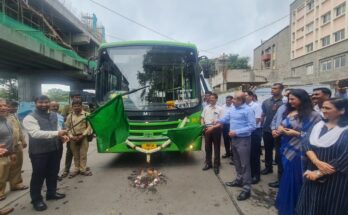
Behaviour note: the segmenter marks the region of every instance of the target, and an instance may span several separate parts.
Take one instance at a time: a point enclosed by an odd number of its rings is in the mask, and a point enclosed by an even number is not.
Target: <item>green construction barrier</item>
[[[26,35],[35,40],[39,43],[44,45],[50,48],[51,49],[59,51],[81,63],[88,65],[88,60],[78,55],[75,51],[65,48],[48,38],[46,36],[42,31],[35,29],[29,26],[19,22],[1,12],[0,13],[0,24],[20,32]],[[90,61],[89,63],[89,67],[95,69],[97,65],[98,64],[94,61]]]

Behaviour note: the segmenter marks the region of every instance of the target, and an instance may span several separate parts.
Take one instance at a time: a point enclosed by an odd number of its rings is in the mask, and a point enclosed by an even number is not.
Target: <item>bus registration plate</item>
[[[155,149],[157,146],[156,144],[148,143],[144,144],[142,144],[141,147],[142,149],[149,150]]]

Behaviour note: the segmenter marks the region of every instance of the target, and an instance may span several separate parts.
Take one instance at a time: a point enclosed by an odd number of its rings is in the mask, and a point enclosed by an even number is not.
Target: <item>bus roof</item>
[[[197,48],[194,44],[190,43],[175,42],[169,41],[164,41],[146,40],[140,41],[142,40],[138,41],[131,41],[115,42],[105,43],[101,44],[100,49],[102,48],[106,48],[122,46],[130,46],[149,45],[164,45],[171,46],[182,47],[191,48],[197,50]]]

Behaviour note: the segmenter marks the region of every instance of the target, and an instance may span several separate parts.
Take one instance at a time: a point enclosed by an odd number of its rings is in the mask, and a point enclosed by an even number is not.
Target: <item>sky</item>
[[[223,53],[230,54],[237,54],[250,57],[252,63],[253,49],[260,45],[262,40],[266,40],[285,27],[289,24],[289,16],[278,22],[245,38],[216,49],[206,52],[201,51],[215,47],[240,37],[283,17],[289,14],[289,7],[292,0],[94,0],[110,9],[114,10],[129,18],[134,20],[174,39],[181,42],[190,42],[195,44],[200,51],[200,55],[205,55],[211,58],[219,56]],[[125,40],[169,40],[154,33],[128,21],[97,5],[90,0],[60,0],[73,12],[78,15],[82,12],[96,15],[98,19],[106,28],[107,42],[120,41],[109,34]]]

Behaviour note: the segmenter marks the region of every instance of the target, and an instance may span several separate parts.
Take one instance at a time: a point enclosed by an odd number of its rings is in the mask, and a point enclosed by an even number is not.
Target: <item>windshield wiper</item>
[[[123,96],[127,95],[132,94],[140,90],[150,87],[150,85],[146,85],[146,86],[135,89],[132,90],[121,94]]]

